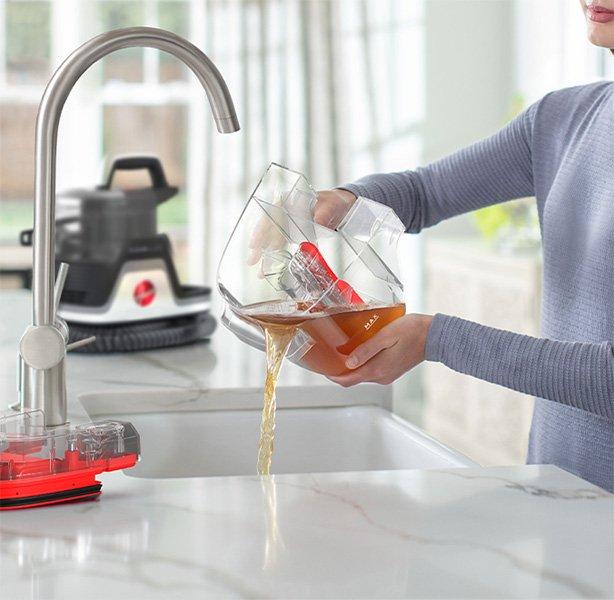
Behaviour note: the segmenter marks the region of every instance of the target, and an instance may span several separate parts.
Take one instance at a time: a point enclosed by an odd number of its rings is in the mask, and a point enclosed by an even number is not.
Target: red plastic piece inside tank
[[[327,276],[335,283],[337,288],[347,300],[351,304],[364,304],[363,300],[355,290],[345,281],[338,278],[338,277],[330,267],[320,252],[316,245],[310,242],[302,242],[299,247],[300,252],[308,256],[311,260],[309,268],[311,270],[323,269]]]

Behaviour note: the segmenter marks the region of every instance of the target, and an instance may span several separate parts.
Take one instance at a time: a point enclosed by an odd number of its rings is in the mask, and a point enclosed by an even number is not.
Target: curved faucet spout
[[[136,27],[109,31],[91,39],[73,52],[54,73],[45,90],[39,108],[36,126],[35,172],[35,190],[32,287],[33,295],[33,326],[26,331],[20,347],[22,378],[20,389],[22,409],[41,409],[45,411],[45,421],[48,426],[64,423],[66,415],[63,354],[66,350],[58,345],[60,338],[50,329],[57,329],[54,296],[55,258],[55,193],[56,151],[59,120],[67,97],[83,73],[97,61],[116,50],[131,47],[149,47],[170,53],[187,65],[196,76],[204,88],[219,132],[230,133],[240,129],[230,93],[222,76],[210,59],[198,48],[186,40],[170,32],[155,28]],[[58,287],[56,296],[62,292]]]
[[[170,32],[155,28],[135,27],[109,31],[91,39],[75,50],[59,67],[47,85],[39,107],[36,128],[36,160],[33,279],[34,312],[33,317],[34,325],[53,325],[54,317],[53,284],[55,263],[54,256],[54,239],[56,146],[59,121],[64,104],[70,92],[83,73],[92,65],[105,56],[117,50],[130,47],[151,47],[170,53],[186,64],[196,76],[206,91],[218,131],[222,133],[229,133],[239,130],[239,125],[230,93],[222,76],[210,59],[198,48],[186,40]]]

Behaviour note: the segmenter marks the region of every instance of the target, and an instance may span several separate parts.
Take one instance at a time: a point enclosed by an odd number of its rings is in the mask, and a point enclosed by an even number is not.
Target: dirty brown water
[[[310,370],[330,376],[349,372],[345,364],[348,355],[359,345],[363,343],[383,327],[405,313],[405,304],[374,307],[359,304],[351,310],[337,308],[305,312],[304,307],[308,303],[297,303],[292,306],[279,303],[259,303],[251,306],[246,318],[260,326],[265,331],[266,361],[266,375],[257,466],[259,475],[269,475],[274,447],[276,400],[276,387],[282,364],[291,343],[298,329],[308,334],[312,345],[301,360]],[[283,313],[280,308],[289,311]]]
[[[269,475],[274,446],[276,403],[276,390],[277,382],[283,361],[297,328],[295,325],[263,324],[265,332],[266,350],[266,374],[260,436],[258,452],[257,467],[258,475]]]

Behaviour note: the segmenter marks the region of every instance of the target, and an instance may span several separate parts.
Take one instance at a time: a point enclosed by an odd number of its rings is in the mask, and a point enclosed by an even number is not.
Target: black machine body
[[[181,284],[174,265],[169,237],[157,231],[157,207],[177,194],[178,188],[168,185],[160,160],[152,156],[117,157],[112,163],[106,183],[95,188],[70,190],[58,196],[56,228],[56,266],[63,261],[70,265],[58,313],[69,325],[72,339],[95,335],[97,341],[82,348],[83,352],[105,352],[139,350],[184,344],[209,337],[216,327],[216,321],[210,314],[211,288]],[[116,171],[146,169],[151,179],[151,187],[135,189],[114,189],[112,185]],[[31,232],[27,231],[20,236],[22,244],[31,244]]]

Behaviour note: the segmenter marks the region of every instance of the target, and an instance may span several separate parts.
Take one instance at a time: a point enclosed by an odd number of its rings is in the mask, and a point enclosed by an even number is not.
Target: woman
[[[542,234],[544,261],[542,316],[543,339],[492,328],[451,316],[409,314],[389,325],[357,349],[346,360],[351,373],[332,379],[345,387],[367,381],[389,384],[424,360],[441,362],[454,370],[536,396],[527,462],[555,464],[613,492],[614,487],[614,82],[602,82],[553,92],[544,97],[495,135],[417,171],[372,175],[336,190],[320,192],[316,216],[321,222],[334,223],[360,194],[393,207],[412,234],[450,217],[502,201],[535,195]],[[588,26],[589,40],[596,45],[614,49],[614,0],[598,0],[588,4],[581,0]]]

